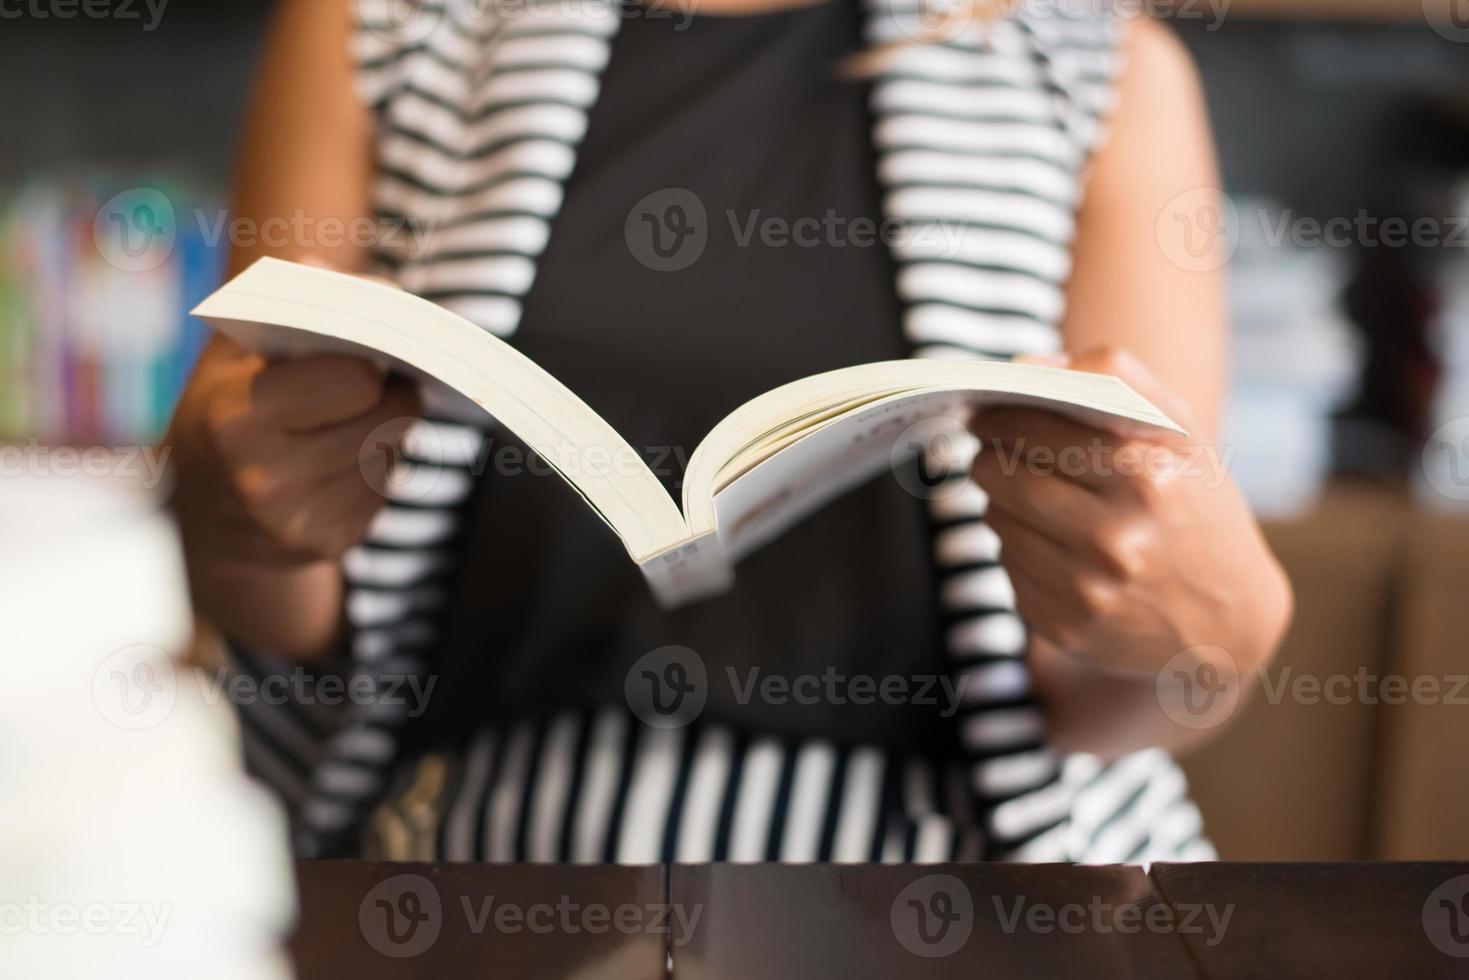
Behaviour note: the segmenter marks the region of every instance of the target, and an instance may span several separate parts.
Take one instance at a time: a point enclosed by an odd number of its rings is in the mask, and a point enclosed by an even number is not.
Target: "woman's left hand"
[[[1036,638],[1100,670],[1152,680],[1175,655],[1201,647],[1222,649],[1239,677],[1266,662],[1281,638],[1291,605],[1289,586],[1227,470],[1228,457],[1203,438],[1156,431],[1120,435],[1042,410],[1007,408],[978,411],[969,425],[982,444],[972,474],[991,500],[987,519],[1001,540],[1001,561],[1013,581],[1018,608]],[[1070,368],[1116,375],[1192,433],[1198,426],[1186,401],[1161,383],[1137,358],[1119,350],[1098,350],[1073,357]]]

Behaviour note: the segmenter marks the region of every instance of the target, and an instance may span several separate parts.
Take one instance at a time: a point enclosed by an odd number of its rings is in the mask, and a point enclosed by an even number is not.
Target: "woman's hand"
[[[988,520],[1002,542],[1001,559],[1014,584],[1017,606],[1032,631],[1038,688],[1044,696],[1047,683],[1085,683],[1123,689],[1145,685],[1149,699],[1160,671],[1182,653],[1247,678],[1272,655],[1290,615],[1290,589],[1215,447],[1199,439],[1167,433],[1119,435],[1039,410],[1004,408],[977,413],[970,426],[982,443],[972,474],[991,499]],[[1191,433],[1196,429],[1189,406],[1125,351],[1099,350],[1074,357],[1069,367],[1117,375]],[[1072,718],[1056,733],[1064,740],[1070,727],[1077,743],[1098,751],[1097,735],[1122,750],[1133,747],[1114,718]],[[1142,738],[1148,744],[1165,741],[1154,734]]]
[[[340,624],[340,572],[334,559],[362,539],[382,503],[392,453],[363,451],[368,441],[396,446],[420,408],[411,383],[389,378],[367,361],[348,356],[324,355],[268,362],[219,337],[210,346],[175,415],[168,438],[177,476],[174,508],[185,543],[196,604],[224,633],[287,654],[319,653],[334,640]]]

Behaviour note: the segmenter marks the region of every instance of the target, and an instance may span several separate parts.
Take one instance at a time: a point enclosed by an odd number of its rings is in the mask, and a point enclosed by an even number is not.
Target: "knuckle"
[[[1112,583],[1099,578],[1086,578],[1077,583],[1077,589],[1083,611],[1089,620],[1093,621],[1106,619],[1115,612],[1120,601],[1120,590]]]

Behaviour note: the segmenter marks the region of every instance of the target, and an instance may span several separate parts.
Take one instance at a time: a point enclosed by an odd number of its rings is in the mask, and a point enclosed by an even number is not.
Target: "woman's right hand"
[[[218,336],[211,344],[177,410],[168,437],[176,479],[174,508],[184,539],[196,605],[226,633],[251,633],[256,643],[301,653],[314,652],[334,639],[340,619],[341,575],[335,559],[362,539],[379,508],[396,447],[421,409],[412,383],[387,376],[366,360],[344,355],[316,355],[269,362]]]

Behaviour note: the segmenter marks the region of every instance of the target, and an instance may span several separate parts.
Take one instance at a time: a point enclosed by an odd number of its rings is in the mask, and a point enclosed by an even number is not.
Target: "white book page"
[[[624,439],[571,391],[514,348],[466,320],[409,293],[351,276],[272,259],[261,259],[192,311],[213,327],[259,353],[376,350],[373,359],[419,378],[435,378],[510,430],[565,478],[621,538],[634,560],[644,560],[688,538],[682,515],[664,488]]]

